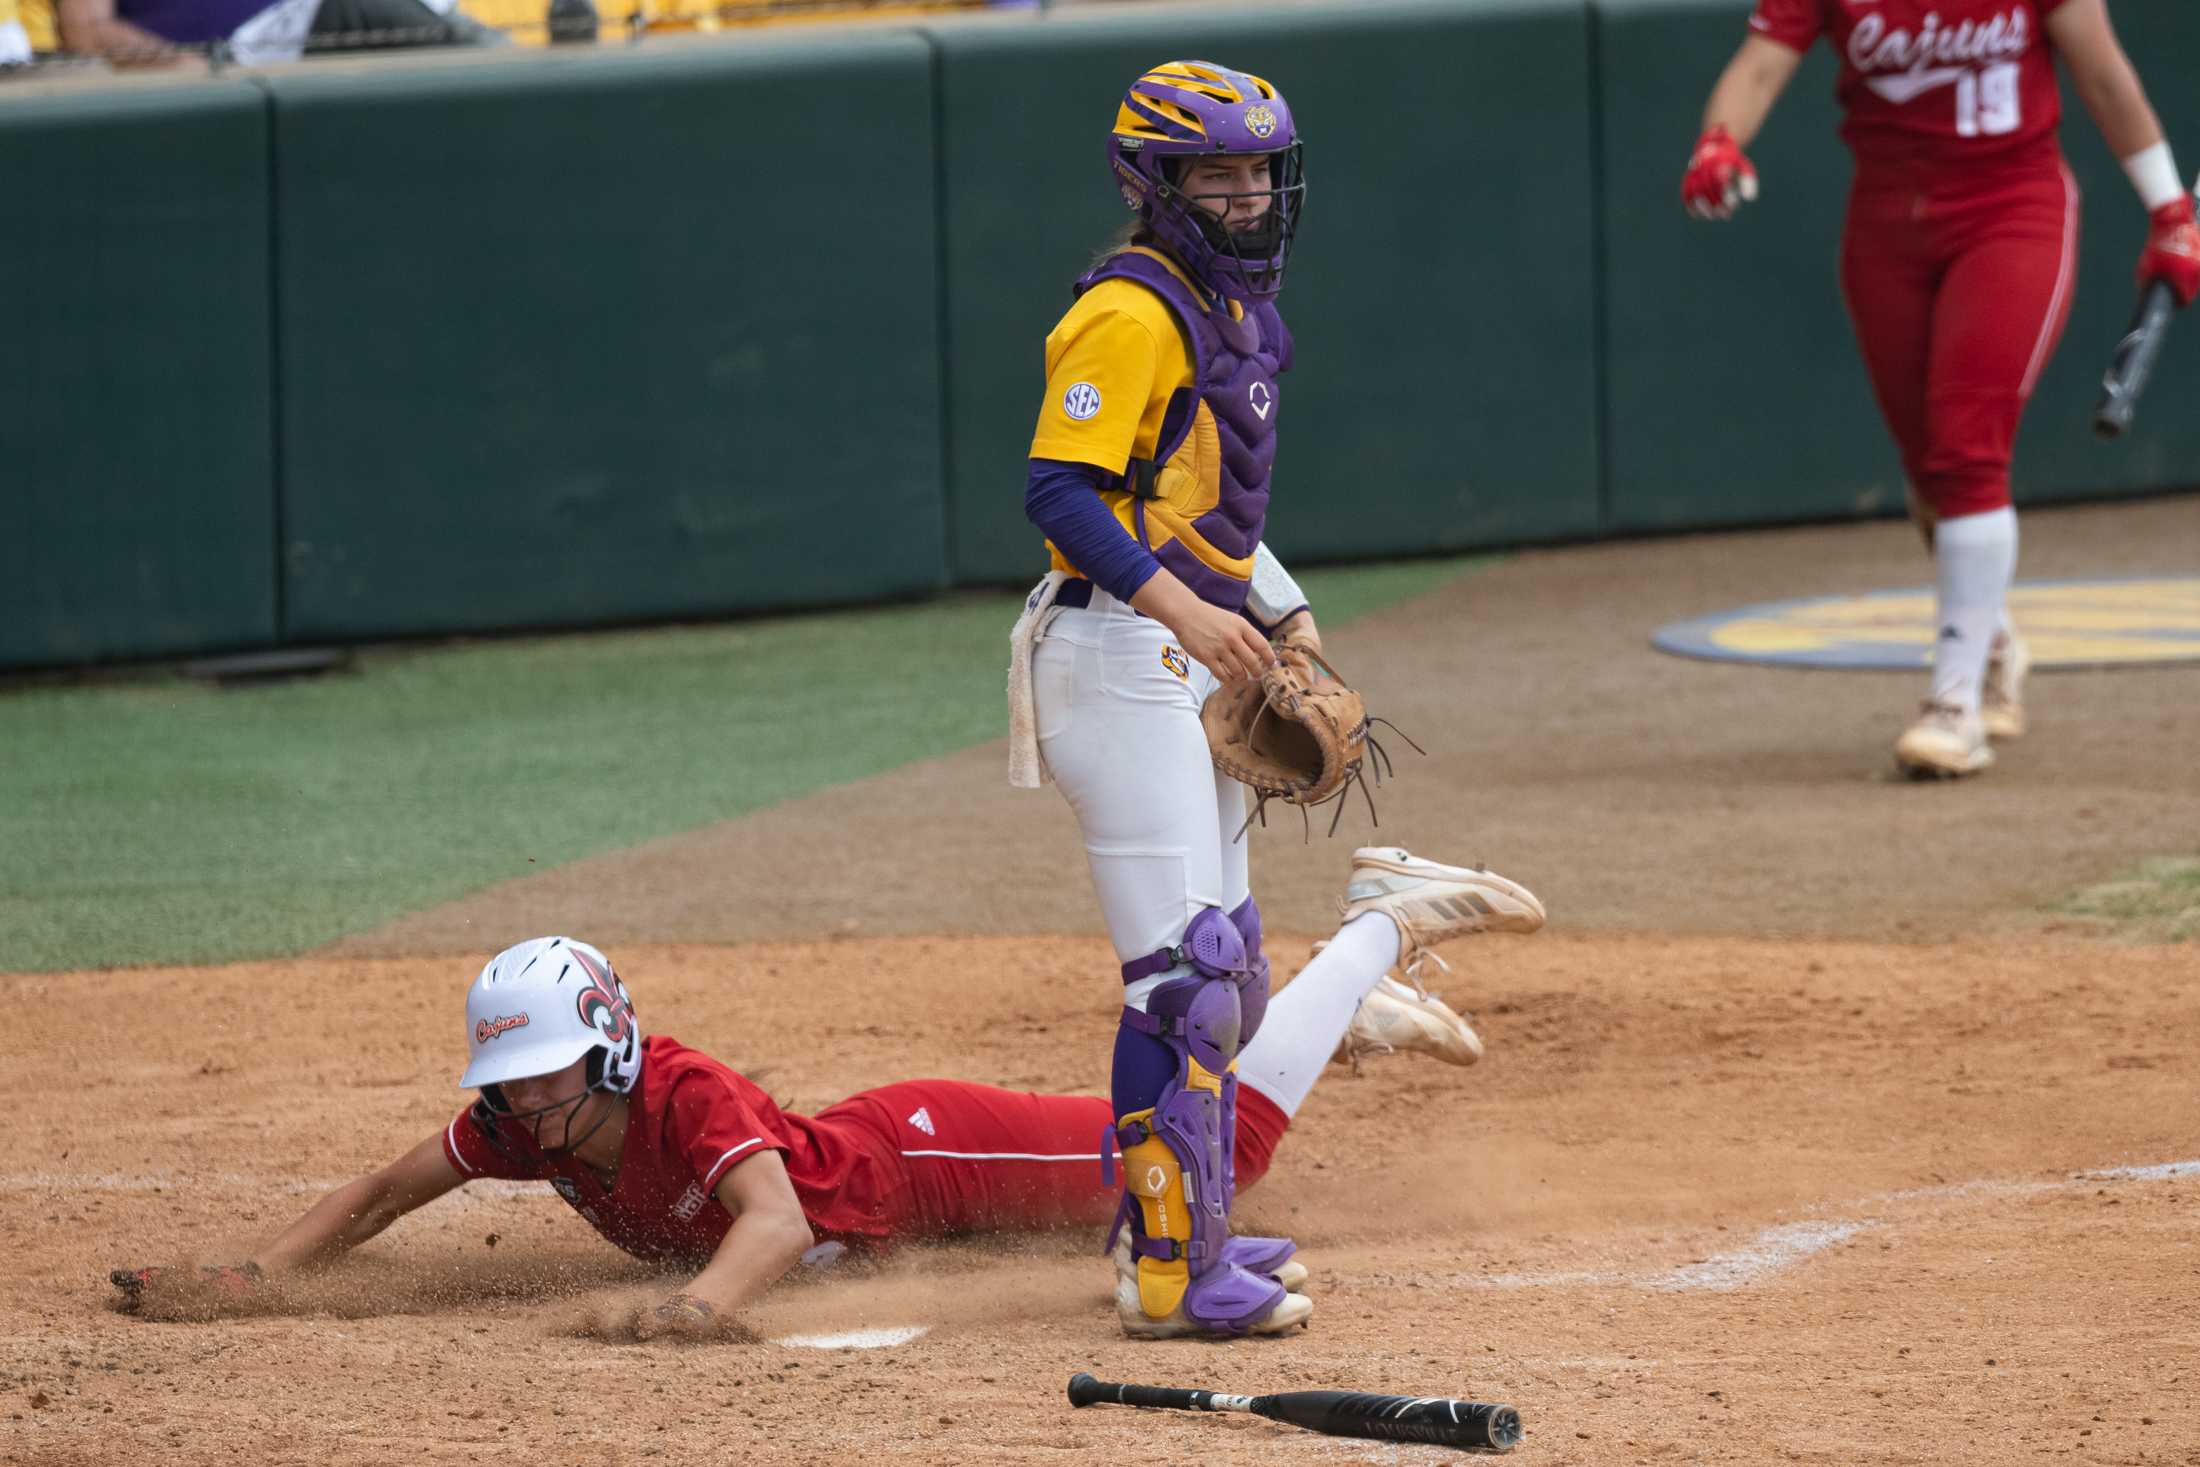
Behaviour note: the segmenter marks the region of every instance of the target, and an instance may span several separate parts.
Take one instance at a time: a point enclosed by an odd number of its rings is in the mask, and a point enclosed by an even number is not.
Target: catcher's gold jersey
[[[1046,339],[1048,384],[1030,457],[1089,464],[1120,478],[1134,460],[1155,460],[1172,405],[1189,402],[1191,422],[1153,477],[1153,496],[1143,504],[1125,487],[1103,489],[1100,496],[1127,531],[1156,551],[1177,541],[1207,573],[1241,584],[1251,575],[1251,559],[1216,548],[1194,522],[1216,508],[1221,496],[1221,447],[1212,409],[1198,395],[1197,364],[1175,309],[1145,284],[1126,278],[1106,278],[1085,291]],[[1130,252],[1152,258],[1200,299],[1211,299],[1170,260],[1156,250],[1134,246]],[[1049,542],[1052,566],[1073,575],[1082,573]],[[1233,317],[1243,319],[1238,302],[1226,302]]]
[[[1048,387],[1029,456],[1096,465],[1112,474],[1123,474],[1132,458],[1152,458],[1158,443],[1164,415],[1174,395],[1195,385],[1192,358],[1172,309],[1144,286],[1126,279],[1109,279],[1084,292],[1045,340]]]

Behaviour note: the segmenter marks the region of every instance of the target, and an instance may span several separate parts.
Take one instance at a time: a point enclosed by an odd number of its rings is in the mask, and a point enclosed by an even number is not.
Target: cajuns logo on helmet
[[[1258,139],[1266,139],[1273,134],[1277,126],[1277,119],[1272,109],[1264,104],[1255,104],[1247,107],[1242,119],[1247,129]]]
[[[474,1036],[476,1044],[486,1044],[509,1030],[529,1025],[529,1014],[522,1012],[514,1015],[499,1015],[484,1019],[477,1023]]]
[[[613,1047],[623,1044],[635,1030],[632,1005],[608,966],[602,966],[576,949],[571,954],[588,976],[590,984],[582,989],[577,999],[577,1013],[583,1023],[597,1030]]]

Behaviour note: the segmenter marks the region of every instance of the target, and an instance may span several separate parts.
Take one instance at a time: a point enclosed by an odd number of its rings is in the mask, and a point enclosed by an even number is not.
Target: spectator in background
[[[118,65],[158,65],[173,62],[182,47],[203,48],[222,42],[240,64],[254,65],[287,62],[307,53],[400,47],[497,44],[503,36],[459,12],[455,0],[108,0],[58,0],[59,35],[64,50],[103,57]]]
[[[31,59],[32,54],[30,41],[20,13],[18,0],[0,0],[0,68],[10,68],[27,64]]]

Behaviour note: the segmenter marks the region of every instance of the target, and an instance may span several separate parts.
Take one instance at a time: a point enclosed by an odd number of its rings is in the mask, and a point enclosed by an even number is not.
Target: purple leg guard
[[[1231,1237],[1224,1243],[1224,1260],[1254,1274],[1272,1274],[1295,1254],[1296,1244],[1286,1239],[1240,1235]]]
[[[1176,1051],[1165,1041],[1126,1022],[1119,1023],[1111,1070],[1110,1094],[1113,1113],[1119,1117],[1154,1106],[1182,1070],[1182,1062]]]
[[[1241,1043],[1250,1042],[1257,1032],[1268,1003],[1270,987],[1270,966],[1262,951],[1262,917],[1253,898],[1249,896],[1244,903],[1229,913],[1230,920],[1242,937],[1248,976],[1243,982],[1241,990]]]
[[[1240,1045],[1251,1042],[1265,1014],[1270,994],[1270,964],[1263,954],[1261,915],[1251,895],[1227,915],[1244,943],[1246,976],[1240,983]],[[1227,1185],[1233,1202],[1235,1194],[1234,1162],[1236,1134],[1236,1116],[1234,1103],[1230,1108],[1224,1144]],[[1282,1249],[1270,1266],[1255,1271],[1268,1271],[1290,1256],[1293,1246],[1287,1240],[1247,1238],[1245,1243],[1273,1245]]]
[[[1245,997],[1257,983],[1260,1007],[1266,1008],[1266,963],[1249,956],[1238,920],[1210,907],[1193,918],[1180,947],[1125,967],[1126,980],[1157,970],[1150,965],[1164,956],[1192,964],[1193,973],[1161,983],[1149,996],[1145,1012],[1125,1008],[1122,1025],[1165,1044],[1178,1060],[1153,1107],[1150,1132],[1166,1144],[1182,1168],[1192,1238],[1181,1247],[1191,1276],[1181,1307],[1188,1318],[1219,1333],[1240,1333],[1266,1316],[1284,1296],[1282,1286],[1266,1271],[1281,1265],[1294,1249],[1286,1239],[1231,1239],[1227,1222],[1233,1196],[1236,1077],[1229,1072],[1245,1033]],[[1139,1208],[1126,1191],[1117,1226],[1130,1226],[1136,1256],[1165,1259],[1179,1257],[1177,1241],[1143,1236]],[[1220,1079],[1220,1095],[1185,1084],[1190,1060]],[[1113,1139],[1126,1149],[1147,1139],[1144,1125],[1119,1126]],[[1125,1116],[1143,1107],[1117,1110]]]

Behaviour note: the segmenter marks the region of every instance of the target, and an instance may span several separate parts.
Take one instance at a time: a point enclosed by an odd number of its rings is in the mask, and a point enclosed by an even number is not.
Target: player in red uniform
[[[1882,412],[1902,453],[1915,513],[1936,558],[1938,636],[1931,689],[1918,720],[1896,742],[1897,763],[1915,775],[1972,774],[1992,762],[1988,740],[2022,734],[2025,651],[2004,610],[2019,543],[2008,483],[2011,448],[2023,406],[2060,335],[2070,304],[2078,231],[2078,193],[2057,145],[2056,55],[2153,219],[2138,278],[2169,282],[2182,306],[2200,292],[2200,227],[2154,112],[2111,27],[2104,0],[1758,0],[1748,36],[1713,88],[1682,187],[1685,206],[1699,217],[1723,219],[1756,194],[1756,173],[1744,153],[1809,46],[1824,35],[1843,58],[1837,92],[1856,165],[1841,258],[1841,284]]]
[[[721,1063],[664,1035],[642,1037],[627,990],[599,950],[565,937],[519,943],[487,963],[467,994],[469,1065],[460,1082],[481,1098],[442,1129],[378,1171],[334,1189],[245,1263],[195,1272],[137,1268],[112,1275],[129,1308],[251,1292],[267,1277],[330,1262],[436,1198],[475,1178],[547,1181],[603,1237],[636,1258],[700,1270],[687,1286],[635,1320],[637,1335],[741,1336],[732,1314],[821,1244],[874,1250],[904,1239],[1106,1223],[1119,1197],[1100,1150],[1116,1119],[1106,1097],[1033,1094],[956,1081],[919,1080],[864,1091],[811,1117],[783,1112],[759,1087]],[[1239,1184],[1250,1185],[1264,1173],[1278,1141],[1332,1054],[1414,1049],[1463,1065],[1478,1059],[1481,1042],[1455,1012],[1388,979],[1369,995],[1309,976],[1275,997],[1260,1036],[1240,1054],[1241,1104],[1234,1146]],[[1287,1260],[1275,1275],[1289,1289],[1304,1284],[1304,1265]]]

